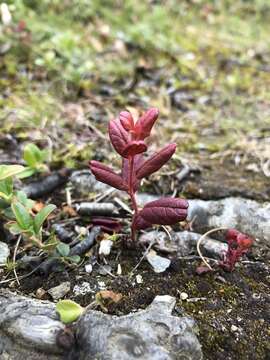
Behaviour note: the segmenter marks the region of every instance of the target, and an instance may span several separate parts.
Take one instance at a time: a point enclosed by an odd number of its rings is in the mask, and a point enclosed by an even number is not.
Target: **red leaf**
[[[129,139],[128,132],[124,129],[119,120],[111,120],[109,123],[109,136],[112,144],[116,151],[122,156],[123,156],[123,152],[129,141]]]
[[[158,170],[171,158],[174,153],[176,148],[176,144],[174,143],[168,145],[145,161],[138,169],[136,173],[136,178],[141,179],[150,175]]]
[[[113,187],[120,190],[127,190],[127,186],[120,175],[116,174],[111,168],[97,161],[92,160],[94,161],[90,161],[89,165],[92,172],[96,178],[96,179]]]
[[[157,119],[159,114],[158,109],[154,108],[151,108],[142,115],[135,124],[134,131],[135,138],[138,140],[143,140],[150,135],[150,133],[154,124]]]
[[[120,111],[119,118],[121,123],[123,127],[126,131],[129,131],[133,129],[134,127],[134,120],[130,112],[126,111],[122,111],[121,113]]]
[[[144,220],[140,214],[142,212],[139,212],[135,218],[132,225],[133,228],[138,230],[142,230],[148,228],[152,226],[152,224]]]
[[[188,202],[186,200],[178,198],[163,198],[146,204],[144,208],[139,212],[139,215],[146,223],[164,225],[172,225],[178,222],[186,219],[187,215]],[[139,224],[140,219],[136,220]]]
[[[122,227],[121,223],[117,220],[110,218],[93,217],[92,219],[91,217],[91,222],[93,226],[100,226],[102,230],[103,231],[107,233],[112,234],[115,232],[119,232],[120,231]]]
[[[130,141],[126,146],[123,151],[122,156],[126,157],[127,158],[130,156],[134,156],[141,153],[145,152],[147,150],[147,146],[144,142],[140,140],[141,141]]]

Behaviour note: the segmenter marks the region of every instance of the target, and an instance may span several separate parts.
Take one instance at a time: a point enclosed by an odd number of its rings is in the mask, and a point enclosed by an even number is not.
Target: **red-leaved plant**
[[[117,153],[121,155],[122,159],[122,169],[120,174],[115,173],[110,167],[97,161],[90,161],[90,168],[96,179],[117,189],[125,191],[129,194],[134,212],[132,217],[131,234],[132,239],[135,240],[136,230],[145,229],[155,224],[160,225],[171,225],[186,219],[187,215],[188,201],[178,198],[163,198],[147,203],[143,209],[138,209],[135,195],[142,179],[150,175],[160,169],[172,156],[177,148],[175,143],[169,144],[159,151],[145,160],[143,155],[147,150],[147,146],[145,140],[150,134],[153,126],[158,117],[158,109],[152,108],[147,111],[135,122],[133,116],[127,111],[120,112],[119,118],[109,121],[109,136],[112,144]]]
[[[226,240],[228,244],[228,249],[224,256],[223,260],[219,262],[220,266],[227,271],[233,271],[236,263],[239,261],[242,256],[248,252],[253,243],[253,239],[252,239],[247,235],[240,232],[235,229],[228,229],[226,233]]]

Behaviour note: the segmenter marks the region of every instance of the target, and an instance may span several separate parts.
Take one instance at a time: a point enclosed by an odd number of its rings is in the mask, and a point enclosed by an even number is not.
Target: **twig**
[[[112,194],[116,191],[116,190],[112,188],[108,190],[104,193],[96,197],[95,201],[98,202],[102,201],[103,199]]]
[[[17,251],[22,237],[23,236],[19,235],[17,242],[15,246],[15,247],[13,255],[13,266],[14,266],[13,270],[16,281],[19,286],[20,286],[20,283],[17,275],[16,268],[16,259]]]
[[[154,240],[156,239],[152,240],[145,251],[143,255],[139,261],[136,265],[131,271],[129,275],[129,280],[133,275],[134,273],[140,265],[145,258],[149,252],[151,248],[154,244],[156,240]]]
[[[123,201],[116,197],[115,196],[113,200],[119,205],[126,211],[131,214],[133,214],[133,212],[130,207],[123,202]]]
[[[201,259],[206,266],[212,271],[213,269],[210,265],[206,260],[206,259],[202,254],[200,248],[200,246],[202,242],[205,238],[207,236],[212,233],[222,230],[227,230],[227,228],[225,227],[218,227],[220,228],[215,228],[208,231],[201,236],[197,243],[197,251]]]

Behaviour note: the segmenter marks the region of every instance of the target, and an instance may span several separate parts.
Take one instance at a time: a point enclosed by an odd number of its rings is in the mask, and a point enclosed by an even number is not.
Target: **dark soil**
[[[210,360],[223,359],[268,359],[270,354],[269,336],[270,332],[270,292],[269,288],[270,280],[269,267],[261,262],[249,262],[242,264],[232,273],[220,271],[196,276],[195,269],[199,265],[197,261],[174,259],[170,268],[164,273],[156,274],[147,262],[143,261],[134,275],[129,279],[130,272],[140,259],[142,253],[141,249],[122,249],[120,253],[115,250],[106,261],[112,266],[112,274],[116,273],[117,264],[121,264],[123,276],[113,277],[109,275],[103,276],[99,274],[99,264],[95,265],[92,274],[87,274],[82,266],[78,269],[55,273],[51,273],[47,279],[37,274],[20,281],[22,286],[18,289],[16,283],[10,284],[10,287],[25,294],[35,297],[38,289],[48,290],[53,287],[59,285],[64,281],[70,281],[72,290],[65,297],[86,306],[91,303],[97,308],[110,314],[123,315],[144,308],[151,303],[156,295],[168,294],[177,298],[177,304],[175,311],[176,315],[189,315],[196,319],[198,327],[198,332],[205,358]],[[96,293],[106,288],[122,295],[122,300],[117,303],[105,301],[102,308],[94,303]],[[91,292],[76,297],[72,291],[75,285],[79,285],[85,282],[90,284]],[[183,291],[188,294],[188,300],[181,300],[180,295]],[[143,281],[140,285],[136,280],[136,274],[141,274]],[[52,300],[47,292],[43,298]]]

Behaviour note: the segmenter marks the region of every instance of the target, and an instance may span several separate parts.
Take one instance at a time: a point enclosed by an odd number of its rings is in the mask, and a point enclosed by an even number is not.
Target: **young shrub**
[[[219,265],[225,270],[230,272],[234,270],[235,266],[235,264],[239,261],[242,256],[248,252],[251,247],[253,243],[253,239],[235,229],[228,229],[226,233],[226,240],[228,244],[228,249],[224,256],[223,260],[219,262]]]
[[[149,228],[153,225],[172,225],[187,218],[188,201],[178,198],[163,198],[146,204],[142,210],[138,208],[136,200],[136,195],[142,179],[157,171],[170,160],[176,149],[176,144],[172,143],[167,145],[162,149],[145,160],[143,154],[147,149],[145,139],[150,136],[151,131],[158,117],[158,109],[152,108],[147,111],[135,122],[133,117],[129,112],[125,111],[121,112],[118,118],[109,122],[109,129],[108,129],[110,140],[115,150],[122,158],[122,168],[121,173],[116,173],[108,166],[96,161],[90,161],[90,168],[96,179],[117,189],[127,192],[130,196],[132,207],[134,211],[132,219],[131,232],[132,239],[135,240],[135,235],[137,230]]]

